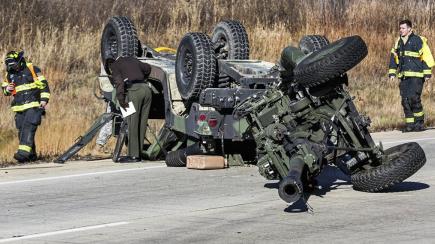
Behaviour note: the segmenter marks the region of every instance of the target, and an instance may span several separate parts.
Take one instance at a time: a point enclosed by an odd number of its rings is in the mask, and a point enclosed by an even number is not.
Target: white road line
[[[382,142],[382,144],[388,144],[403,143],[408,142],[425,141],[434,140],[435,142],[435,137],[431,137],[429,138],[420,138],[414,139],[404,140],[394,141],[386,142]]]
[[[44,181],[62,179],[73,178],[77,177],[90,176],[108,174],[118,173],[125,172],[143,170],[158,168],[166,167],[166,165],[159,165],[157,166],[144,167],[138,168],[134,168],[118,170],[108,171],[104,171],[88,173],[69,175],[57,176],[51,177],[39,178],[23,180],[0,182],[0,186],[5,185],[20,183],[36,182],[40,181]]]
[[[75,232],[91,230],[103,228],[107,227],[111,227],[129,224],[129,222],[117,222],[113,223],[99,225],[74,228],[57,231],[42,233],[23,236],[4,239],[0,239],[0,243],[4,243],[8,242],[25,240],[28,239],[44,237],[62,234],[71,233]]]

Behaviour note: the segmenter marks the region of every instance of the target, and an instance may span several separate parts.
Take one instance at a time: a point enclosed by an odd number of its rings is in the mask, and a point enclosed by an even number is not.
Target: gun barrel
[[[299,158],[290,161],[290,167],[288,176],[284,177],[280,182],[278,191],[280,198],[286,202],[291,203],[295,202],[299,200],[303,193],[303,186],[301,178],[302,172],[305,164],[303,160]]]

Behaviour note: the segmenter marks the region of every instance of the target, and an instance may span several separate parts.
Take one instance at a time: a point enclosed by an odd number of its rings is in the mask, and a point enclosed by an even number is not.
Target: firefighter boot
[[[422,120],[417,120],[414,126],[414,131],[418,132],[425,131],[424,121]]]
[[[425,130],[424,121],[424,113],[420,110],[422,112],[416,112],[414,113],[415,121],[415,131],[423,131]],[[418,108],[422,109],[421,107],[421,103],[418,104],[420,104]]]
[[[402,130],[403,133],[411,132],[415,131],[415,124],[413,123],[406,123],[405,129],[404,127]]]
[[[15,153],[13,157],[19,162],[17,163],[24,163],[28,162],[33,161],[35,160],[32,160],[33,156],[32,154],[28,153],[24,153],[20,151],[19,151]],[[36,159],[36,154],[35,157]]]

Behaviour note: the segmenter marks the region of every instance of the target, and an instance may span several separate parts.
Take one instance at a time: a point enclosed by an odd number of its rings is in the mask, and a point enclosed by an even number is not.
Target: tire
[[[185,148],[174,151],[170,151],[166,156],[165,161],[167,167],[185,167],[187,162],[187,156],[189,155],[193,155],[202,154],[198,144],[194,144]]]
[[[301,51],[305,54],[308,54],[319,50],[325,46],[329,45],[329,41],[325,36],[319,35],[308,35],[302,37],[299,43],[299,47]]]
[[[212,37],[212,41],[214,45],[216,54],[219,59],[249,59],[249,42],[247,33],[243,25],[239,21],[233,20],[226,20],[218,23],[213,30]]]
[[[122,16],[117,16],[110,18],[103,31],[101,42],[101,56],[103,64],[107,73],[110,74],[110,70],[109,70],[106,62],[108,58],[124,57],[131,56],[139,56],[140,52],[140,42],[137,36],[137,31],[132,21],[128,17]]]
[[[296,82],[305,87],[312,87],[326,83],[330,80],[343,74],[361,62],[368,53],[367,46],[360,36],[351,36],[339,40],[324,47],[319,50],[312,53],[307,56],[299,62],[294,70],[295,80]]]
[[[183,150],[178,150],[174,151],[169,151],[165,159],[165,164],[166,162],[167,167],[185,167],[186,165],[187,156],[185,155],[185,151]]]
[[[351,180],[355,190],[367,192],[378,192],[391,187],[396,184],[401,182],[411,176],[421,168],[425,164],[426,160],[425,153],[418,143],[412,142],[399,145],[385,150],[385,154],[389,158],[386,162],[377,167],[361,171],[351,175]]]
[[[112,161],[114,162],[118,162],[119,160],[123,145],[126,143],[127,139],[127,135],[128,125],[126,120],[124,120],[121,124],[119,133],[117,137],[116,146],[115,144],[114,152],[112,157]]]
[[[202,33],[187,33],[182,39],[177,49],[176,64],[176,80],[179,92],[181,96],[186,102],[190,102],[196,100],[203,89],[211,87],[216,77],[216,61],[210,38],[206,35]]]
[[[167,154],[167,149],[171,147],[171,145],[173,145],[180,139],[174,131],[169,128],[166,125],[162,127],[162,128],[159,132],[157,137],[155,139],[159,150],[151,153],[148,157],[149,160],[156,160]]]

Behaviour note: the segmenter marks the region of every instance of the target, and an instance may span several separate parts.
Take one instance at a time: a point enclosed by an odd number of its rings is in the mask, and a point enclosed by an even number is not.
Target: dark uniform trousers
[[[424,82],[424,78],[412,77],[406,77],[402,78],[399,86],[400,90],[400,94],[402,98],[402,104],[404,111],[406,122],[407,124],[411,124],[415,123],[423,126],[424,121],[424,117],[423,108],[421,101],[421,96]]]
[[[147,125],[148,117],[151,105],[152,97],[152,93],[148,83],[135,83],[130,86],[127,90],[127,96],[128,102],[132,102],[137,112],[127,117],[128,129],[128,155],[132,157],[141,157],[145,136]]]
[[[20,145],[18,150],[21,155],[30,159],[33,157],[36,157],[36,150],[34,141],[37,128],[41,123],[41,119],[43,111],[41,108],[34,107],[36,108],[30,108],[21,112],[16,112],[15,117],[15,123],[18,130],[19,145]],[[22,148],[26,146],[28,148]]]

